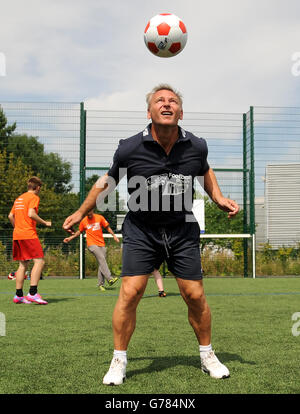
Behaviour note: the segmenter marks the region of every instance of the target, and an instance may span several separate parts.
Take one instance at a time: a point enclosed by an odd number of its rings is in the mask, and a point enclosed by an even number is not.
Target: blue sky
[[[111,2],[104,0],[11,0],[1,4],[0,27],[0,52],[6,61],[6,76],[0,76],[0,101],[84,101],[87,108],[118,110],[146,110],[145,95],[157,83],[168,82],[183,93],[185,111],[246,112],[250,105],[283,106],[300,106],[300,76],[292,75],[293,55],[300,50],[300,4],[298,0],[212,0],[204,2],[197,0],[179,0],[142,2],[138,0],[115,0]],[[184,22],[188,31],[187,45],[182,53],[172,58],[166,59],[155,57],[146,49],[143,39],[143,31],[149,19],[160,12],[171,12],[179,16]]]

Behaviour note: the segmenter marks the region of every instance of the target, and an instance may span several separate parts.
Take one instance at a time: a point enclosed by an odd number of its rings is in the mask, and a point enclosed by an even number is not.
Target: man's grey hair
[[[177,97],[179,101],[181,108],[183,103],[182,95],[179,91],[174,89],[173,87],[168,84],[159,84],[150,91],[146,96],[146,100],[148,109],[149,109],[152,98],[155,93],[161,90],[167,90],[173,92]]]

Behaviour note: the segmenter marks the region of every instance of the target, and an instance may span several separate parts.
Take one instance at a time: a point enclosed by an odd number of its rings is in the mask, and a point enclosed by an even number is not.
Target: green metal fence
[[[236,200],[244,211],[250,211],[253,207],[249,195],[249,191],[244,191],[245,184],[250,181],[250,169],[254,166],[250,162],[252,154],[248,154],[243,145],[246,139],[245,131],[246,125],[243,124],[243,115],[238,113],[197,113],[185,112],[181,125],[185,129],[193,132],[196,136],[206,138],[209,149],[209,162],[216,174],[219,183],[225,195]],[[82,172],[87,180],[97,174],[101,175],[107,171],[120,139],[131,136],[144,129],[148,122],[145,111],[130,112],[126,111],[95,111],[89,110],[86,114],[86,137],[85,168]],[[254,229],[254,225],[250,226],[250,216],[246,215],[238,232],[244,244],[244,268],[242,273],[246,278],[249,273],[253,273],[252,261],[247,259],[251,253],[245,233],[249,236],[250,228]],[[229,245],[228,233],[236,237],[237,230],[225,226],[219,237],[211,233],[221,233],[212,227],[201,237],[206,246],[216,244],[224,247]],[[118,190],[122,204],[126,206],[127,198],[126,181],[125,177],[118,186]],[[204,191],[196,181],[196,191],[204,197]],[[82,261],[87,260],[82,250]],[[119,209],[116,214],[123,213]]]
[[[0,129],[1,172],[0,183],[1,191],[0,214],[0,275],[2,276],[17,269],[18,264],[12,261],[12,227],[8,220],[8,215],[15,199],[27,189],[26,182],[30,175],[39,175],[44,183],[40,196],[39,214],[43,219],[52,219],[52,227],[48,229],[38,225],[38,232],[46,253],[52,251],[61,265],[56,267],[56,273],[67,275],[78,275],[78,266],[73,257],[75,264],[72,268],[65,266],[66,255],[69,254],[69,248],[63,242],[66,233],[61,229],[64,218],[79,206],[81,148],[80,149],[81,125],[81,107],[79,103],[7,102],[1,102],[0,107],[1,124]],[[52,268],[51,259],[47,257],[44,274],[52,274]]]
[[[83,103],[23,103],[3,102],[0,106],[7,121],[6,125],[0,124],[1,177],[0,182],[2,194],[0,205],[0,276],[4,276],[9,270],[16,270],[17,264],[13,263],[11,255],[12,229],[7,217],[14,200],[25,187],[28,174],[40,175],[45,184],[41,193],[40,214],[44,219],[52,219],[53,225],[51,229],[39,228],[39,234],[48,256],[45,274],[78,276],[85,277],[91,259],[86,253],[84,236],[67,245],[62,242],[66,235],[62,229],[63,220],[82,203],[88,190],[97,177],[108,170],[119,141],[144,129],[148,122],[145,111],[106,111],[86,110]],[[292,167],[294,176],[290,193],[297,193],[297,166],[300,162],[300,108],[272,108],[250,107],[248,113],[201,113],[185,112],[180,126],[207,140],[209,150],[208,161],[215,172],[223,194],[237,201],[241,207],[240,228],[228,223],[220,228],[220,219],[213,223],[207,219],[205,233],[202,238],[202,248],[206,249],[213,245],[225,249],[233,244],[234,238],[238,238],[242,244],[243,271],[240,276],[255,276],[255,251],[269,241],[265,235],[274,234],[271,226],[275,219],[280,221],[280,215],[272,216],[274,200],[273,189],[274,168],[282,165],[288,172]],[[118,186],[118,209],[114,212],[102,212],[108,217],[112,228],[116,232],[117,215],[126,211],[127,195],[126,178]],[[299,224],[294,220],[290,243],[296,246],[300,239]],[[293,213],[296,201],[286,189],[284,199]],[[196,192],[205,196],[202,188],[197,183]],[[53,268],[53,257],[61,266]],[[292,213],[287,215],[294,218]]]
[[[255,107],[251,107],[253,141],[255,145],[253,152],[253,159],[254,164],[251,195],[255,197],[253,213],[255,216],[257,248],[259,249],[267,243],[272,247],[277,249],[283,246],[296,248],[300,241],[300,123],[300,108],[294,107]]]

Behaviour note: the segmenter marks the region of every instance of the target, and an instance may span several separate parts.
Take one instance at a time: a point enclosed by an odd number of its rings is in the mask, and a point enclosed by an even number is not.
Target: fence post
[[[254,109],[252,105],[250,108],[250,234],[253,236],[252,241],[253,246],[252,247],[252,255],[256,253],[255,238],[255,176],[254,153]],[[252,269],[253,279],[255,276],[255,257],[252,257]]]
[[[86,171],[86,112],[84,109],[84,104],[82,101],[80,104],[80,164],[80,205],[82,204],[85,198],[85,193]],[[79,272],[80,272],[79,276],[80,280],[85,278],[85,239],[81,234],[80,239],[79,264]]]
[[[252,236],[252,277],[255,278],[256,276],[256,249],[255,251],[256,244],[255,233],[253,233]]]
[[[249,170],[247,167],[247,116],[244,112],[243,117],[243,232],[246,233],[249,231],[248,226],[247,203],[248,202],[247,197],[247,177]],[[244,272],[244,277],[248,277],[248,239],[244,238],[243,240]]]
[[[0,312],[0,336],[6,336],[6,318],[4,313]]]

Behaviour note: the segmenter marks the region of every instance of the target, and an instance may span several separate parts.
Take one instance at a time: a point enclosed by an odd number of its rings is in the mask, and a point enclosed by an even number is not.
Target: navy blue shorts
[[[172,273],[176,277],[189,280],[200,280],[203,276],[200,254],[200,230],[197,222],[184,222],[174,227],[170,227],[152,228],[151,223],[147,224],[138,222],[131,217],[129,212],[125,218],[122,228],[123,241],[122,264],[122,276],[146,275],[152,273],[154,269],[159,269],[164,260],[167,262],[168,268]]]

